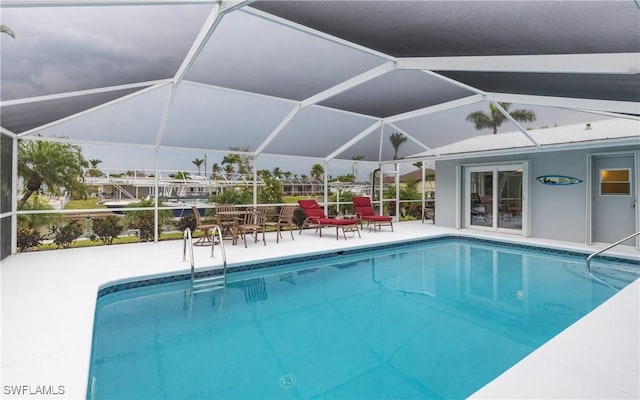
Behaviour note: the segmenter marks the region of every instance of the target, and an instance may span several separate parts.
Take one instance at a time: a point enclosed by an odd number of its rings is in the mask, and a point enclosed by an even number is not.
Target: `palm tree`
[[[220,173],[222,172],[222,168],[221,167],[218,163],[214,163],[212,166],[212,179],[219,179],[220,177]]]
[[[197,158],[192,161],[192,163],[197,167],[198,173],[199,176],[201,173],[201,165],[203,164],[204,160],[205,159],[201,159]]]
[[[84,185],[82,181],[83,167],[89,165],[82,156],[80,146],[59,142],[21,140],[18,145],[18,173],[24,180],[26,189],[22,197],[18,202],[17,209],[21,210],[31,195],[39,191],[45,186],[53,194],[58,194],[63,186],[67,191],[84,190]]]
[[[88,172],[89,176],[94,177],[98,177],[103,175],[101,171],[97,168],[97,165],[102,162],[102,160],[96,159],[91,159],[89,160],[88,160],[91,166],[91,167]]]
[[[225,175],[227,180],[230,180],[235,172],[235,170],[233,164],[227,164],[224,169],[225,171]]]
[[[490,115],[482,111],[471,112],[466,118],[466,120],[474,124],[476,129],[480,130],[488,128],[493,128],[493,134],[497,134],[498,129],[507,119],[505,115],[501,113],[497,107],[493,103],[489,103]],[[519,122],[528,122],[535,121],[536,117],[534,110],[519,109],[509,112],[510,104],[508,103],[498,103],[513,119]]]
[[[318,180],[319,180],[323,177],[324,173],[324,168],[321,164],[317,163],[313,165],[312,166],[310,173],[312,177]]]
[[[279,179],[282,175],[282,171],[280,167],[274,167],[272,171],[272,176],[275,178]]]
[[[390,135],[389,139],[394,149],[394,155],[393,159],[396,160],[397,158],[398,150],[401,144],[407,141],[407,137],[403,134],[398,132],[395,132]]]
[[[422,168],[423,164],[423,162],[419,161],[412,164],[412,165],[419,169]]]

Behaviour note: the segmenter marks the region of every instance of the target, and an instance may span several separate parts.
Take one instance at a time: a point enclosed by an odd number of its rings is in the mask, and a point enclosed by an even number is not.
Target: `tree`
[[[269,204],[282,203],[282,185],[279,180],[275,177],[267,177],[264,181],[264,185],[259,188],[258,195],[258,201],[263,204]]]
[[[318,180],[321,180],[324,174],[324,168],[321,164],[317,163],[313,165],[312,166],[310,173],[311,177]]]
[[[153,228],[155,219],[154,210],[132,210],[130,211],[125,211],[122,221],[122,225],[126,226],[131,229],[140,229],[140,241],[150,241],[154,239],[154,233]],[[164,225],[168,225],[172,219],[172,211],[164,209],[166,210],[158,210],[158,224],[157,229],[158,235],[160,234]],[[156,201],[152,198],[139,200],[139,202],[128,205],[127,208],[149,208],[154,207]],[[158,207],[163,207],[162,201],[159,201]]]
[[[227,180],[230,180],[235,172],[234,167],[232,164],[227,164],[224,169],[225,171],[225,175]]]
[[[421,169],[423,165],[423,162],[419,161],[412,164],[412,165],[419,169]]]
[[[98,164],[102,162],[102,160],[98,159],[91,159],[89,160],[88,160],[91,166],[91,168],[96,169]]]
[[[275,178],[279,179],[282,175],[283,174],[281,168],[279,167],[274,167],[272,171],[272,176]]]
[[[403,134],[398,132],[395,132],[390,135],[389,139],[394,149],[394,154],[393,159],[396,160],[398,154],[398,150],[401,144],[407,141],[407,137]]]
[[[490,113],[488,114],[482,111],[471,112],[467,117],[466,120],[474,124],[476,129],[480,130],[488,128],[493,128],[493,134],[497,134],[498,129],[507,119],[505,115],[501,113],[497,107],[493,103],[489,103]],[[535,112],[531,110],[519,109],[509,112],[510,104],[508,103],[498,103],[513,119],[519,122],[528,122],[535,121],[536,117]]]
[[[89,176],[94,177],[104,176],[103,175],[103,174],[97,167],[98,164],[102,162],[102,160],[96,159],[92,159],[88,160],[91,166],[89,170]]]
[[[214,163],[212,166],[212,179],[220,179],[220,173],[222,172],[222,168],[221,167],[218,163]]]
[[[85,192],[86,188],[82,180],[83,172],[83,167],[89,165],[82,156],[80,146],[59,142],[53,142],[38,140],[21,140],[18,145],[18,174],[24,179],[25,185],[24,194],[18,203],[17,207],[20,211],[31,195],[46,187],[51,194],[58,195],[63,188],[72,193],[77,192]]]
[[[243,175],[249,175],[253,173],[251,166],[252,157],[248,155],[244,155],[233,153],[223,156],[222,164],[225,165],[227,169],[230,164],[233,168],[233,165],[237,165],[237,170],[238,174]],[[230,147],[231,151],[245,152],[249,152],[249,148]]]
[[[197,168],[198,172],[198,175],[202,174],[201,173],[201,166],[204,162],[204,159],[195,158],[192,162]]]
[[[189,172],[183,171],[179,171],[175,173],[173,173],[168,175],[169,178],[186,180],[191,178]]]

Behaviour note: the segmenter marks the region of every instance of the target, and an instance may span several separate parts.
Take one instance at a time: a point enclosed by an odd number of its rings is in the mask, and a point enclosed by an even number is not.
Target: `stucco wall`
[[[530,196],[529,200],[530,216],[529,223],[531,236],[535,237],[584,243],[586,238],[586,230],[587,217],[586,213],[587,173],[588,154],[605,151],[589,150],[574,150],[570,151],[550,152],[516,156],[436,161],[436,180],[437,184],[436,199],[436,220],[438,225],[455,228],[456,214],[456,166],[461,165],[498,163],[510,161],[523,161],[527,159],[530,163],[529,180]],[[554,186],[541,184],[535,178],[543,175],[564,175],[582,179],[582,183],[566,186]],[[611,152],[624,149],[606,149]],[[460,210],[464,212],[461,205]]]

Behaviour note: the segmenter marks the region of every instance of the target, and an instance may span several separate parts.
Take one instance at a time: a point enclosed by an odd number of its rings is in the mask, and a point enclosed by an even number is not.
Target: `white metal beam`
[[[491,102],[496,108],[502,114],[520,130],[529,140],[531,142],[537,147],[539,148],[541,147],[539,143],[506,111],[498,102]]]
[[[296,104],[288,114],[271,133],[260,145],[253,154],[256,156],[264,151],[264,150],[286,126],[294,117],[298,113],[301,108],[301,104]]]
[[[640,53],[595,53],[593,54],[569,54],[535,55],[483,56],[435,57],[402,58],[398,60],[398,69],[444,70],[448,71],[499,72],[567,73],[594,74],[640,74]]]
[[[365,137],[376,129],[382,125],[382,120],[378,120],[363,131],[347,142],[341,146],[336,150],[324,158],[324,161],[327,162],[332,159],[336,157],[344,151]]]
[[[166,85],[166,83],[163,83],[144,89],[116,99],[111,101],[80,112],[60,119],[49,123],[18,134],[18,137],[23,137],[47,128],[61,124],[65,122],[96,111],[110,106],[117,103],[121,102],[140,95],[147,92],[154,90],[162,86]]]
[[[177,84],[172,84],[169,95],[166,102],[159,129],[158,130],[158,134],[156,137],[155,146],[156,154],[161,143],[165,133],[169,115],[173,106],[174,101],[177,88]],[[157,170],[156,175],[157,177]]]
[[[363,73],[340,83],[326,90],[307,98],[296,105],[267,138],[256,150],[254,154],[260,154],[268,144],[272,142],[275,138],[286,126],[301,109],[318,103],[361,84],[384,74],[394,69],[395,65],[394,61],[388,61]]]
[[[543,96],[527,95],[491,92],[486,94],[486,100],[498,102],[502,102],[533,105],[580,110],[604,111],[625,114],[631,114],[640,115],[640,103],[636,102],[631,102],[607,100]]]
[[[428,151],[433,153],[434,155],[438,157],[439,155],[438,153],[434,151],[428,146],[424,144],[408,133],[394,124],[388,124],[396,130],[403,134],[409,139],[424,149]]]
[[[178,69],[174,77],[174,84],[179,84],[182,80],[193,64],[198,56],[207,44],[209,38],[213,33],[221,21],[224,14],[222,13],[220,4],[216,4],[206,20],[179,68]]]
[[[149,87],[170,83],[172,79],[164,79],[162,80],[158,80],[106,87],[84,90],[32,97],[12,100],[0,101],[0,107],[5,107],[54,100],[89,95],[115,91]]]
[[[339,94],[363,83],[376,78],[395,69],[395,63],[392,61],[388,61],[352,78],[342,82],[332,87],[306,99],[301,102],[301,107],[306,107],[310,105],[318,103]]]
[[[372,49],[328,34],[294,22],[250,7],[244,7],[241,11],[270,21],[320,38],[325,40],[351,48],[365,53],[374,55],[386,60],[396,61],[396,58],[384,53]],[[330,7],[330,4],[326,5]]]
[[[478,94],[470,96],[439,104],[415,110],[389,117],[383,119],[383,123],[389,124],[404,120],[413,118],[450,109],[485,101],[484,95]]]
[[[428,70],[421,70],[421,72],[434,77],[438,79],[446,82],[455,86],[469,91],[473,93],[480,94],[485,94],[485,92],[472,86],[463,83],[445,76],[435,72]]]

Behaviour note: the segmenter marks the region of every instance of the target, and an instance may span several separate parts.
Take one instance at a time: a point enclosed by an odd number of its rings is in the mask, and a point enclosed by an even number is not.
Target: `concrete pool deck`
[[[2,390],[0,398],[33,398],[80,399],[86,396],[94,312],[98,288],[109,282],[136,277],[188,271],[190,265],[182,260],[182,241],[171,241],[27,253],[5,259],[0,267],[1,303],[1,342]],[[640,279],[636,281],[473,395],[477,398],[640,398]],[[497,239],[591,252],[599,248],[570,243],[442,228],[418,222],[402,222],[394,225],[395,233],[385,229],[376,233],[363,231],[361,239],[351,237],[338,241],[328,232],[320,238],[310,230],[296,236],[293,242],[288,234],[276,245],[274,232],[267,235],[267,245],[249,243],[248,247],[225,245],[229,265],[268,259],[384,243],[403,242],[413,239],[449,234]],[[211,260],[209,247],[194,247],[195,267],[217,266],[221,264],[219,251]],[[51,395],[10,395],[6,390],[26,386],[32,393],[40,388],[49,389]],[[629,248],[617,248],[606,254],[638,259],[640,253]]]

